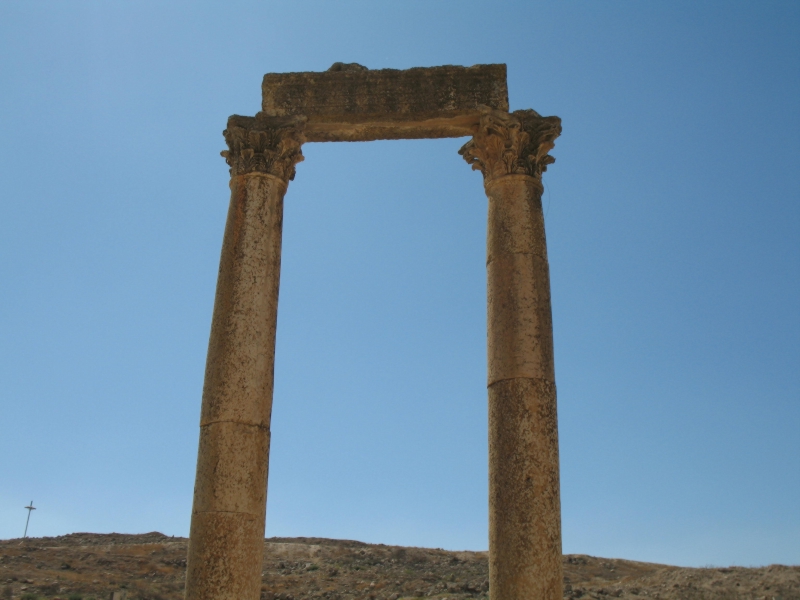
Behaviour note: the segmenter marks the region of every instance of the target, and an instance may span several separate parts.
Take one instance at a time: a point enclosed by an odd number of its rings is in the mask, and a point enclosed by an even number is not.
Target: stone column
[[[281,254],[283,198],[297,162],[302,161],[303,123],[297,120],[231,117],[224,135],[230,150],[222,152],[231,168],[231,199],[224,236],[210,336],[202,401],[199,449],[190,536],[185,596],[187,600],[259,600],[261,573],[263,555],[277,309]]]
[[[483,173],[488,203],[487,267],[488,291],[489,506],[489,549],[490,595],[493,600],[562,600],[561,532],[557,420],[549,273],[541,198],[542,193],[541,174],[554,159],[547,154],[561,130],[559,117],[542,117],[531,110],[509,113],[486,109],[474,138],[459,151],[462,157]]]

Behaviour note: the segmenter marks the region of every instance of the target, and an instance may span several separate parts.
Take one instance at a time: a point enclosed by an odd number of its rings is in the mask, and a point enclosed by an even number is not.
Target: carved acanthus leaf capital
[[[554,146],[554,142],[561,132],[561,121],[559,117],[543,117],[532,110],[521,110],[510,113],[487,108],[482,115],[478,129],[473,138],[462,147],[459,152],[474,170],[481,170],[486,182],[506,175],[521,174],[540,179],[547,166],[556,160],[547,154]]]
[[[229,149],[221,152],[230,168],[231,177],[256,172],[272,175],[288,182],[295,177],[295,165],[304,160],[301,147],[305,140],[303,132],[304,121],[297,120],[274,123],[267,123],[262,120],[249,118],[240,118],[236,120],[232,117],[223,133]]]

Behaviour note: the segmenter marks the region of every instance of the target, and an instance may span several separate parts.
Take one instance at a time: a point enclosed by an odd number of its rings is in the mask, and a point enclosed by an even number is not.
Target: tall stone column
[[[488,293],[489,500],[489,553],[490,595],[493,600],[562,600],[561,530],[557,420],[549,272],[541,198],[542,192],[541,174],[554,159],[547,154],[561,130],[559,117],[542,117],[531,110],[509,113],[486,109],[474,138],[459,151],[467,161],[483,173],[488,202],[487,265]]]
[[[191,524],[185,596],[187,600],[255,600],[259,599],[264,542],[275,342],[282,239],[283,199],[288,183],[294,176],[296,162],[302,161],[303,126],[300,120],[230,117],[224,135],[230,150],[221,153],[231,168],[231,199],[224,235],[203,390],[197,470]]]

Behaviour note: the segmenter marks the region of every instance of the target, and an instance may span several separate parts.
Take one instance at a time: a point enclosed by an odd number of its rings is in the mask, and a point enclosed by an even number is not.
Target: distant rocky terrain
[[[489,596],[487,554],[483,552],[461,552],[367,544],[361,542],[312,538],[271,538],[266,540],[262,577],[262,600],[301,600],[308,599],[345,600],[358,599],[397,600],[405,598],[429,597],[441,600],[485,599]],[[184,586],[187,540],[153,533],[139,535],[78,533],[59,537],[0,540],[0,599],[116,600],[180,600]],[[800,600],[800,566],[773,565],[761,568],[684,568],[616,559],[607,559],[581,555],[564,555],[565,599],[643,598],[668,600],[727,599]]]

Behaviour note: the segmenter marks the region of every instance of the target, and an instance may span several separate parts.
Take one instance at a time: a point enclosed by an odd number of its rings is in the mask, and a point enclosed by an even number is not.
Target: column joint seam
[[[543,256],[540,254],[533,252],[509,252],[504,255],[515,255],[534,256],[546,261],[548,261],[547,257]],[[491,263],[497,259],[487,257],[486,264],[487,266]]]
[[[266,430],[268,433],[270,430],[269,426],[262,425],[253,423],[250,423],[228,419],[219,419],[215,420],[206,422],[201,422],[200,427],[202,428],[211,425],[219,423],[230,423],[242,425]]]
[[[250,515],[256,517],[260,517],[260,514],[252,513],[243,511],[215,510],[195,510],[192,514],[214,514],[218,513],[229,514],[239,514]]]
[[[548,383],[555,385],[555,380],[546,379],[541,377],[529,377],[521,376],[519,377],[511,377],[501,378],[487,384],[487,388],[491,388],[494,384],[502,382],[515,380],[519,379],[523,379],[543,382]]]

